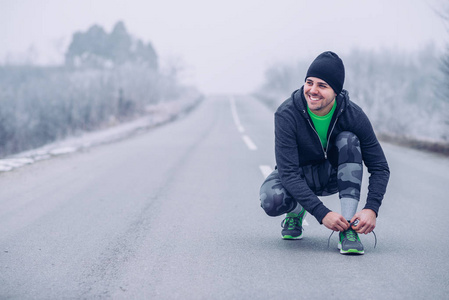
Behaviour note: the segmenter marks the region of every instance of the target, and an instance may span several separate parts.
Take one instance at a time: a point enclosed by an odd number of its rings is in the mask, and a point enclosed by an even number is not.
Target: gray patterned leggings
[[[338,167],[334,168],[327,159],[323,164],[303,166],[299,171],[301,176],[307,183],[310,189],[318,196],[327,196],[338,192],[340,198],[350,198],[359,200],[363,172],[362,165],[362,158],[359,140],[357,136],[350,132],[345,131],[340,133],[336,139],[336,146],[333,151],[338,151]],[[296,207],[297,203],[282,185],[279,176],[277,168],[269,175],[263,183],[260,189],[260,194],[261,206],[269,216],[278,216],[291,211]]]

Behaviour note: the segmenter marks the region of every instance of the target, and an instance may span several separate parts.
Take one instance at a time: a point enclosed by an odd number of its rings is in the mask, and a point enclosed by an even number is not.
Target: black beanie
[[[320,54],[311,64],[307,72],[306,79],[309,77],[316,77],[321,79],[331,86],[331,87],[338,96],[342,90],[345,76],[345,72],[343,63],[336,53],[329,51],[327,51]]]

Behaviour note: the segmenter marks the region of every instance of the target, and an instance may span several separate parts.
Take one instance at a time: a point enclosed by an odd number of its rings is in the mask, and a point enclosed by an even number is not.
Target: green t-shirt
[[[310,116],[324,148],[328,147],[327,146],[327,134],[333,114],[336,108],[337,102],[335,101],[334,100],[334,104],[330,112],[324,116],[318,116],[311,112],[309,108],[307,108]]]

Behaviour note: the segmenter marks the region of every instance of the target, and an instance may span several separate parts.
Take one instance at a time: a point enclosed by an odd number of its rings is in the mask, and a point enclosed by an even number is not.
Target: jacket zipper
[[[313,130],[316,134],[318,138],[322,149],[324,154],[325,159],[327,159],[327,154],[321,142],[321,140],[319,136],[319,135],[316,130],[312,125],[309,119],[307,119],[309,124]]]
[[[325,159],[327,159],[327,149],[324,149],[323,144],[322,146],[321,140],[319,136],[319,135],[316,130],[311,123],[310,119],[308,118],[306,118],[309,124],[313,130],[316,134],[318,138],[322,149],[324,154]],[[335,120],[332,127],[327,140],[327,145],[329,145],[331,135],[334,129],[339,117],[339,115],[338,115]],[[343,112],[343,109],[341,109],[340,114]],[[307,113],[305,112],[307,111],[303,110],[304,113]]]

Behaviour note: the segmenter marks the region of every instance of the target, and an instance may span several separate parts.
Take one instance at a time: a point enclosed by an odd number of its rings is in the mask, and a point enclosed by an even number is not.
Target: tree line
[[[68,136],[109,126],[149,113],[153,104],[169,101],[182,101],[185,87],[180,84],[173,72],[166,74],[159,69],[158,57],[150,42],[145,44],[128,33],[123,22],[118,22],[110,34],[106,33],[100,26],[94,25],[85,32],[78,32],[73,35],[72,41],[66,52],[64,66],[0,65],[0,157],[32,149]],[[200,97],[197,92],[194,97]]]

